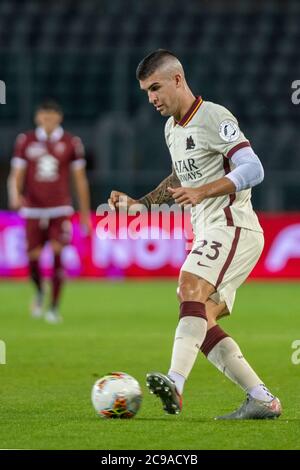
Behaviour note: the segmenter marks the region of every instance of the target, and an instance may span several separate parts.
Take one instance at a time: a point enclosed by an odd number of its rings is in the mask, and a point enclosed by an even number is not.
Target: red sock
[[[52,280],[52,291],[51,306],[53,309],[57,307],[60,298],[61,290],[63,283],[63,270],[61,262],[61,258],[60,254],[55,254],[54,257],[53,271]]]

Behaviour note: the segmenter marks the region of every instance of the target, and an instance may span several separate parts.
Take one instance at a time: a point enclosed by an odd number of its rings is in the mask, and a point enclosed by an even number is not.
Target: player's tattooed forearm
[[[139,199],[139,203],[143,204],[149,209],[152,204],[159,204],[166,203],[172,200],[172,197],[169,192],[167,188],[170,187],[175,188],[181,186],[180,182],[174,170],[171,174],[160,183],[154,190],[143,197]]]

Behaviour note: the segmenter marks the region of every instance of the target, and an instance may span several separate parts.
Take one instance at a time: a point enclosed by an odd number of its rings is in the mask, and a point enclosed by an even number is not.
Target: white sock
[[[186,316],[181,318],[176,330],[173,348],[170,370],[182,376],[187,379],[196,359],[201,346],[205,338],[207,330],[207,322],[204,318],[193,316]]]
[[[231,380],[238,385],[245,391],[249,393],[249,391],[254,389],[262,383],[262,381],[244,358],[240,349],[236,342],[230,337],[225,337],[216,344],[207,356],[208,360],[222,372]]]
[[[177,390],[179,394],[182,394],[185,382],[185,377],[182,376],[182,375],[175,372],[170,369],[168,373],[168,375],[174,382]]]
[[[269,402],[273,400],[274,399],[274,395],[272,395],[270,391],[266,388],[264,384],[259,384],[248,391],[248,392],[253,398],[264,401]]]

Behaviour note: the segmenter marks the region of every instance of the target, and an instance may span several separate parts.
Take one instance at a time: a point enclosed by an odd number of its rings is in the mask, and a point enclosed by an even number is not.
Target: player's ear
[[[175,75],[174,78],[176,86],[176,87],[180,87],[182,84],[182,78],[181,73],[180,75],[179,73]]]

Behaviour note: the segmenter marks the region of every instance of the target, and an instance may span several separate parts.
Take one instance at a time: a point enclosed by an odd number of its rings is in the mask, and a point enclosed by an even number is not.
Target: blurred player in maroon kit
[[[61,262],[61,252],[63,247],[71,241],[71,226],[70,217],[74,211],[71,204],[70,176],[73,176],[79,204],[81,224],[86,234],[90,232],[90,213],[89,190],[85,170],[84,148],[80,139],[65,131],[61,126],[63,118],[63,111],[55,101],[47,101],[38,106],[35,116],[36,129],[19,135],[16,140],[14,153],[11,163],[11,170],[8,181],[9,199],[9,205],[12,210],[20,210],[21,216],[25,218],[28,255],[29,259],[30,275],[36,289],[36,295],[32,307],[32,316],[41,318],[44,293],[39,266],[39,260],[42,249],[46,241],[50,242],[54,255],[51,302],[45,317],[46,321],[57,324],[61,319],[58,310],[58,306],[63,280],[63,272]]]

